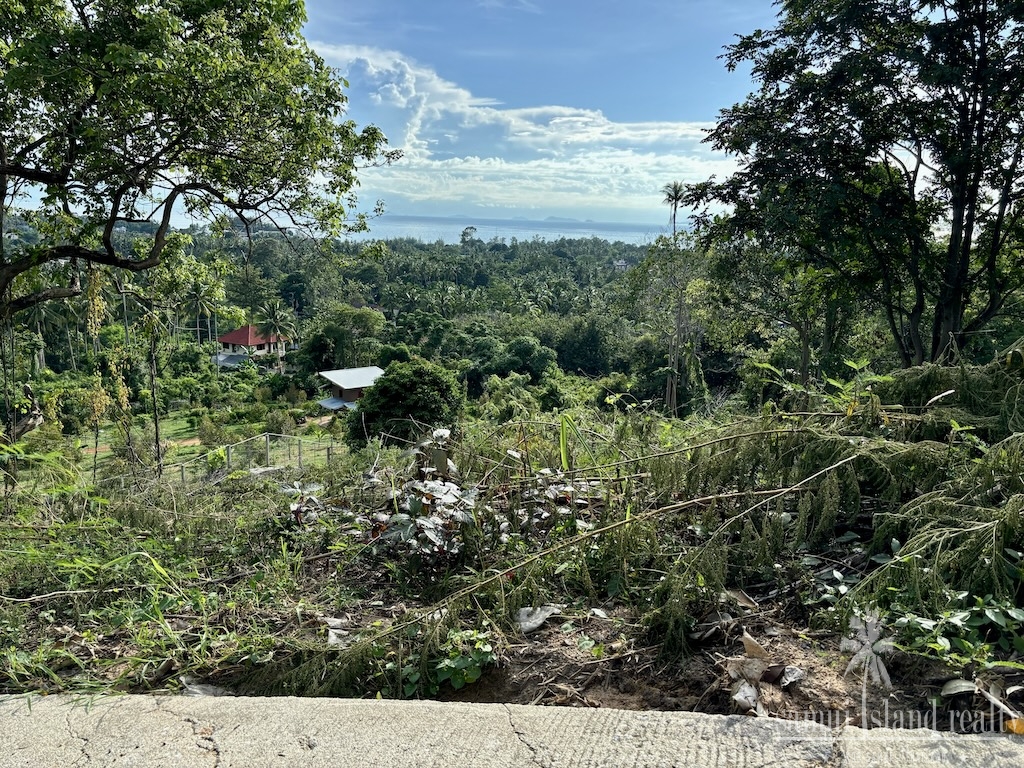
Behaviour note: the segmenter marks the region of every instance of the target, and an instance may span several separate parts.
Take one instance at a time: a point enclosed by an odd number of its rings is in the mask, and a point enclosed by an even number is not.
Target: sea
[[[667,227],[648,224],[599,222],[562,219],[528,220],[524,219],[493,219],[466,217],[438,217],[385,214],[369,221],[370,232],[349,235],[350,239],[361,241],[410,238],[430,243],[441,241],[447,244],[459,243],[463,230],[469,227],[476,227],[475,237],[486,242],[496,240],[508,243],[514,238],[521,242],[537,238],[544,240],[599,238],[611,242],[621,242],[637,245],[651,244],[658,236],[668,233]]]

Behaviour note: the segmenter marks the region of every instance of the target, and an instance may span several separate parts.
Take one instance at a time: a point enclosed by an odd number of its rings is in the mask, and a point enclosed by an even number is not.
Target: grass
[[[925,451],[891,414],[882,439],[873,413],[833,411],[821,415],[780,413],[667,423],[648,413],[574,413],[572,431],[563,419],[538,419],[499,425],[480,421],[464,424],[457,440],[429,446],[421,455],[378,445],[270,479],[232,472],[215,484],[167,479],[96,497],[66,481],[17,486],[0,527],[0,690],[175,689],[184,675],[230,683],[251,693],[423,695],[435,690],[437,663],[457,666],[491,658],[477,646],[460,646],[463,637],[501,650],[516,630],[512,616],[518,608],[555,602],[579,608],[621,605],[633,614],[627,643],[637,647],[658,643],[666,653],[687,652],[694,626],[717,609],[724,588],[739,588],[801,618],[834,625],[860,601],[879,603],[892,617],[931,610],[914,571],[992,594],[985,611],[1005,605],[1021,582],[1000,569],[965,569],[955,553],[968,550],[972,563],[1006,556],[1019,532],[1012,503],[1003,514],[990,489],[1016,489],[1017,445],[979,455],[977,444],[953,444]],[[952,519],[970,498],[991,520],[979,538]],[[353,615],[345,646],[331,646],[326,618]],[[452,459],[462,474],[442,478],[423,473],[439,450]],[[945,491],[914,507],[926,477],[950,478]],[[1008,638],[1021,630],[1012,610],[1000,608],[1003,625],[984,628]],[[940,543],[914,532],[930,519],[945,520]],[[315,501],[284,490],[292,481],[320,485]],[[183,417],[167,420],[167,435],[189,435]],[[994,644],[989,657],[973,650],[969,663],[988,663],[998,651]],[[286,463],[286,446],[275,446],[272,460]],[[897,540],[913,548],[913,558],[901,558]],[[266,446],[255,440],[254,459]]]
[[[190,420],[186,417],[179,415],[172,415],[160,420],[160,425],[161,439],[176,442],[197,438],[197,429],[190,424]]]
[[[208,454],[211,449],[198,444],[182,445],[198,439],[197,429],[192,426],[190,418],[180,413],[174,413],[160,420],[160,436],[165,448],[163,459],[166,466],[189,462]],[[120,429],[115,424],[106,424],[101,428],[96,463],[98,474],[102,476],[116,470],[111,443],[121,440]],[[277,441],[272,447],[270,456],[271,464],[295,464],[298,459],[298,451],[293,442]],[[326,453],[326,446],[332,444],[332,440],[307,436],[304,441],[310,446],[304,449],[304,462],[318,460],[322,461]],[[82,454],[80,465],[84,473],[91,474],[93,465],[93,435],[82,435],[77,442]],[[225,429],[226,434],[235,442],[244,441],[252,432],[253,424],[229,424]],[[240,454],[240,460],[248,465],[254,462],[266,465],[266,452],[257,446]],[[336,451],[340,446],[334,445]]]

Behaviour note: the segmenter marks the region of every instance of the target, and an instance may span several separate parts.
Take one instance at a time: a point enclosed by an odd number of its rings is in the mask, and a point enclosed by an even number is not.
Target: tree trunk
[[[157,339],[155,329],[150,334],[149,359],[149,379],[153,414],[156,467],[158,477],[162,475],[162,463],[163,459],[161,449],[158,401],[156,387],[156,381],[157,367],[156,363]]]
[[[92,480],[95,485],[97,478],[98,451],[100,430],[100,423],[97,417],[94,427],[94,442],[93,451],[92,474]]]
[[[46,361],[45,346],[45,341],[43,335],[41,320],[37,317],[36,322],[36,330],[38,337],[39,335],[41,345],[37,353],[37,364],[39,372],[46,370],[47,365]]]
[[[68,346],[68,350],[73,372],[78,372],[77,364],[77,360],[74,353],[74,348],[70,331],[70,326],[66,325],[65,327]]]
[[[803,320],[796,325],[800,344],[800,352],[799,373],[801,386],[806,387],[809,382],[809,378],[811,355],[811,343],[810,320]]]
[[[122,316],[125,335],[125,346],[126,350],[130,344],[130,337],[128,316],[126,295],[122,290]]]

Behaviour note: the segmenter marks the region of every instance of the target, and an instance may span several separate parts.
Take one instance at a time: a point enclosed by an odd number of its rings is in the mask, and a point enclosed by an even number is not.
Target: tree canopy
[[[726,53],[729,68],[749,65],[758,88],[743,102],[723,111],[707,141],[740,159],[740,169],[726,180],[712,180],[692,188],[687,201],[699,208],[706,235],[723,240],[754,235],[766,247],[795,247],[809,265],[838,274],[884,312],[904,365],[946,360],[1003,310],[1022,285],[1020,207],[1015,204],[1024,190],[1021,162],[1024,100],[1023,37],[1024,5],[990,0],[784,0],[776,28],[744,36]],[[729,212],[716,220],[712,214],[724,202]]]
[[[383,443],[404,444],[415,442],[430,427],[451,427],[456,423],[465,405],[461,390],[454,376],[442,367],[421,359],[417,359],[407,362],[393,362],[358,402],[356,409],[349,413],[347,425],[348,441],[354,445],[365,445],[369,437],[380,436]]]
[[[175,214],[230,215],[247,223],[260,222],[329,234],[361,226],[362,218],[354,213],[357,166],[393,159],[378,128],[359,128],[345,118],[344,82],[314,53],[301,36],[303,4],[278,0],[159,0],[141,5],[129,0],[38,0],[0,5],[0,78],[7,96],[0,103],[0,304],[7,315],[44,300],[74,296],[81,291],[80,269],[93,263],[137,271],[155,267],[165,255]],[[138,222],[150,222],[150,238],[141,249],[120,245],[115,233]],[[41,236],[36,244],[18,241],[7,225],[22,206],[33,210],[21,214]]]

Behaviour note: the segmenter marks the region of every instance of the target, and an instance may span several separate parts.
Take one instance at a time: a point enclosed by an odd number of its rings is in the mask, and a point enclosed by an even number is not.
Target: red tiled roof
[[[218,341],[222,343],[246,346],[256,346],[262,344],[273,343],[279,341],[287,341],[286,337],[282,337],[275,334],[268,340],[261,335],[254,325],[248,325],[230,332],[219,337]]]

